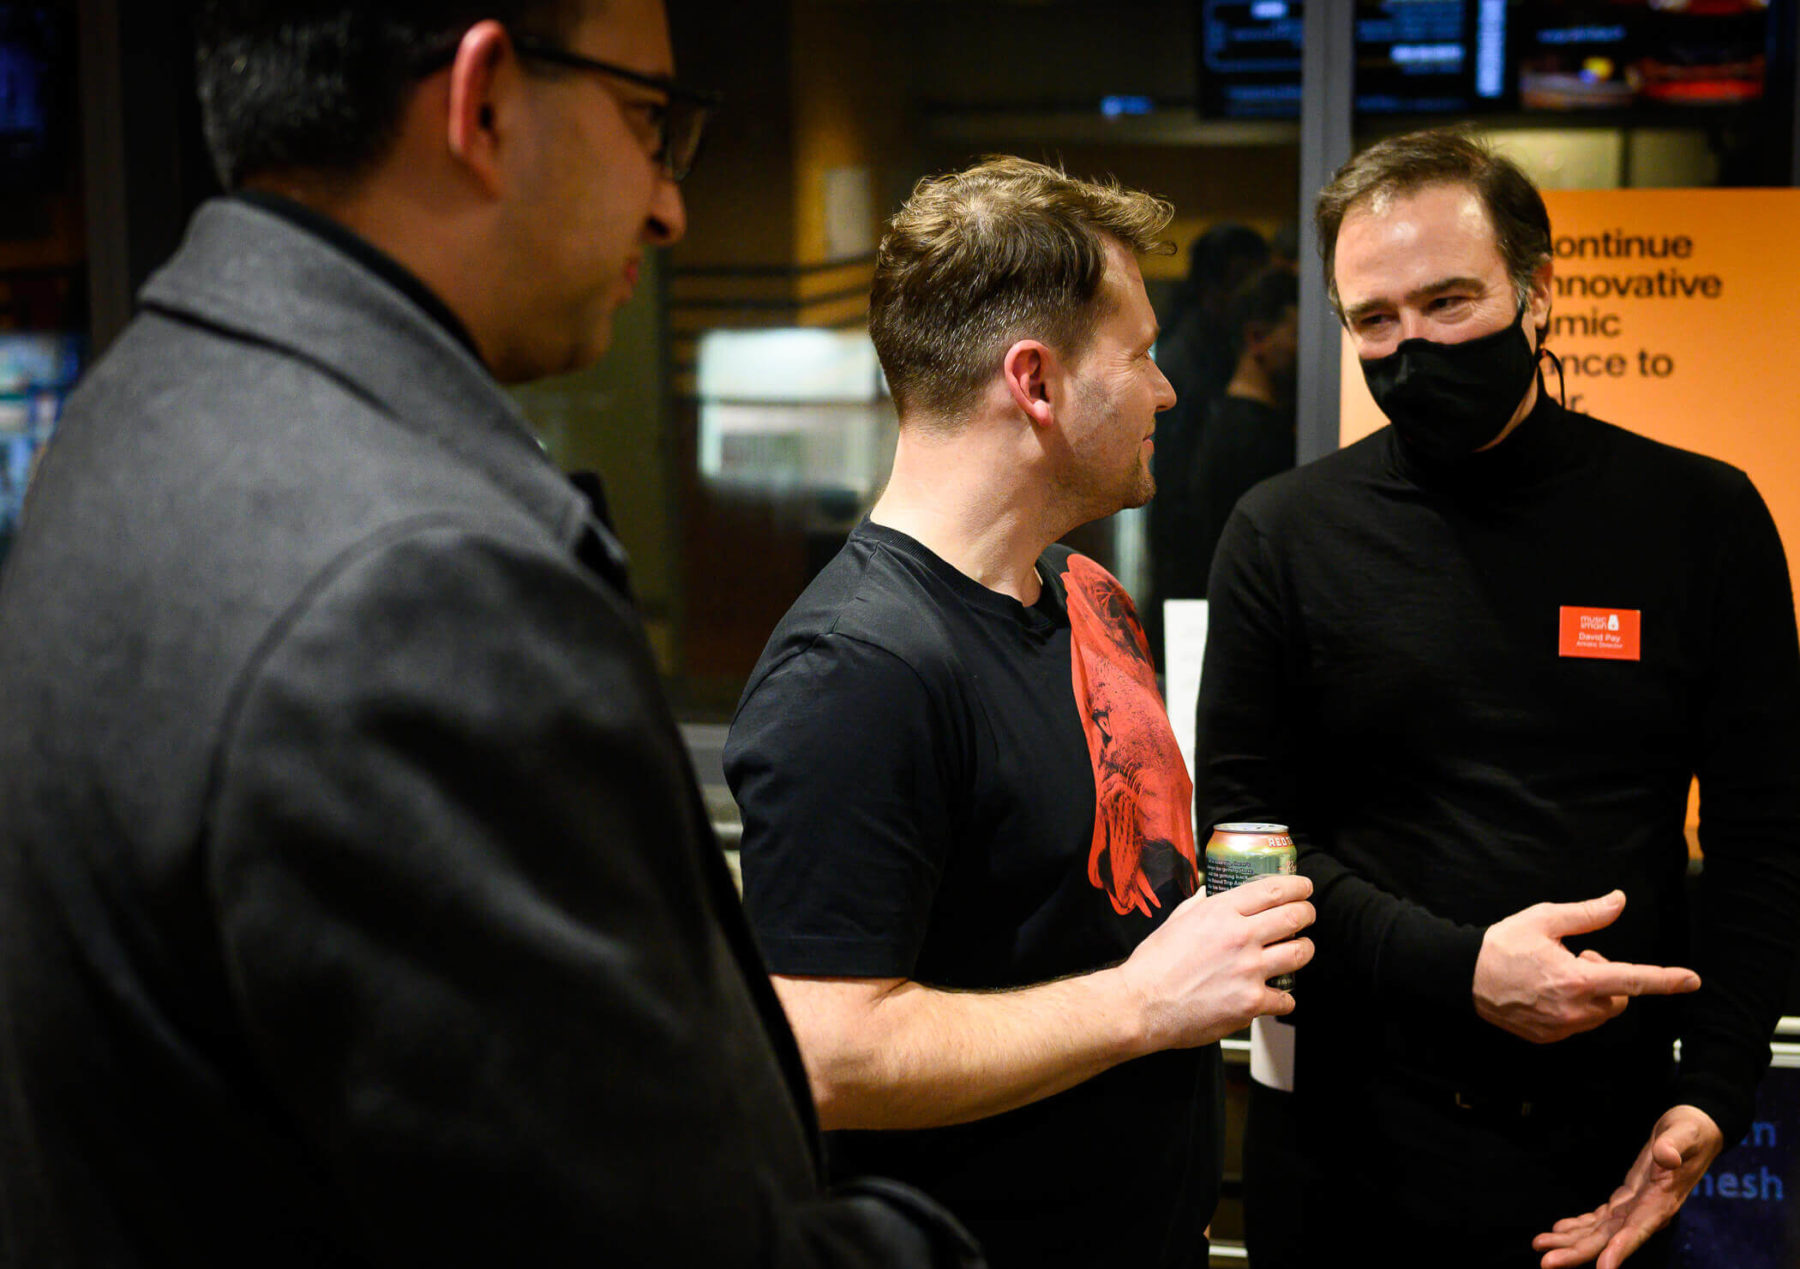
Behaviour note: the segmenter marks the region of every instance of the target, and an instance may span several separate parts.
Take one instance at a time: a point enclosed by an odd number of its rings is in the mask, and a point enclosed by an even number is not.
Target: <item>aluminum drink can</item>
[[[1206,890],[1209,896],[1216,895],[1262,875],[1293,875],[1297,869],[1297,851],[1286,825],[1267,823],[1225,823],[1216,826],[1205,850]],[[1294,979],[1292,974],[1283,974],[1269,981],[1276,990],[1292,991]]]

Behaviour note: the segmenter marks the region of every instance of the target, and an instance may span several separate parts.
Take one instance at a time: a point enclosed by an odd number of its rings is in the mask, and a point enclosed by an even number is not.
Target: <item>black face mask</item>
[[[1376,403],[1391,422],[1401,442],[1412,451],[1440,463],[1462,459],[1495,439],[1504,429],[1531,385],[1538,358],[1523,329],[1524,304],[1514,322],[1502,330],[1460,343],[1448,344],[1420,338],[1406,339],[1388,356],[1361,362],[1363,374]]]

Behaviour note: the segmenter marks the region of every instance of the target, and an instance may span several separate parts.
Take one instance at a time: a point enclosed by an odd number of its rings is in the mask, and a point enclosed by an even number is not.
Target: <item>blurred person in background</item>
[[[1205,401],[1220,393],[1231,374],[1233,362],[1227,313],[1232,295],[1252,275],[1269,262],[1269,245],[1256,229],[1234,222],[1222,222],[1201,233],[1189,245],[1187,274],[1168,306],[1156,348],[1157,362],[1180,399],[1196,397]]]
[[[1269,261],[1270,246],[1254,228],[1233,222],[1220,222],[1194,238],[1188,248],[1188,272],[1167,307],[1154,354],[1177,395],[1177,404],[1160,423],[1154,462],[1159,494],[1149,511],[1152,575],[1144,622],[1155,660],[1160,666],[1164,652],[1161,600],[1186,595],[1194,588],[1185,579],[1193,565],[1176,551],[1157,552],[1158,543],[1183,537],[1191,531],[1192,473],[1201,441],[1207,406],[1232,377],[1235,355],[1227,311],[1234,292]]]
[[[1295,460],[1295,389],[1298,353],[1298,281],[1291,269],[1273,266],[1253,277],[1234,295],[1228,313],[1236,358],[1233,374],[1223,393],[1208,404],[1197,459],[1189,477],[1195,484],[1196,537],[1174,548],[1191,553],[1200,598],[1206,596],[1205,580],[1226,520],[1240,497],[1259,482],[1292,467]]]
[[[1227,325],[1235,358],[1233,372],[1222,393],[1210,401],[1182,400],[1168,413],[1172,424],[1160,430],[1156,466],[1157,494],[1150,506],[1150,545],[1152,561],[1152,609],[1158,617],[1164,600],[1205,598],[1209,568],[1226,519],[1239,498],[1256,483],[1295,465],[1294,391],[1298,351],[1298,282],[1292,270],[1272,265],[1251,277],[1231,299]],[[1161,444],[1163,431],[1174,434],[1168,446]]]

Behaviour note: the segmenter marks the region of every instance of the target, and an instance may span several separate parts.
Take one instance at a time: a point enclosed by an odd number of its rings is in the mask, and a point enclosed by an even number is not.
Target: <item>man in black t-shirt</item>
[[[1151,432],[1174,395],[1149,354],[1157,330],[1133,253],[1151,250],[1170,213],[1166,203],[1015,158],[921,183],[893,222],[878,255],[870,324],[902,421],[891,481],[871,514],[778,626],[748,684],[725,751],[726,771],[743,811],[745,905],[799,1039],[838,1172],[896,1175],[940,1198],[978,1234],[995,1266],[1202,1267],[1219,1174],[1217,1038],[1293,1003],[1264,980],[1311,955],[1306,939],[1285,942],[1311,921],[1303,880],[1271,877],[1214,899],[1201,898],[1187,774],[1158,694],[1141,628],[1123,588],[1094,561],[1052,544],[1071,528],[1150,497]]]
[[[1350,161],[1320,197],[1318,219],[1331,293],[1389,428],[1251,491],[1232,514],[1215,559],[1197,731],[1202,805],[1208,818],[1278,817],[1290,824],[1317,895],[1319,957],[1298,983],[1289,1152],[1264,1150],[1269,1124],[1252,1101],[1246,1185],[1249,1254],[1264,1269],[1332,1263],[1348,1225],[1382,1239],[1390,1263],[1524,1268],[1659,1263],[1669,1247],[1663,1228],[1711,1161],[1746,1129],[1800,930],[1800,654],[1783,548],[1761,499],[1743,472],[1563,409],[1536,373],[1552,301],[1552,235],[1543,200],[1518,168],[1457,131],[1384,140]],[[1697,940],[1689,941],[1684,811],[1696,775],[1704,809]],[[1301,1244],[1290,1262],[1275,1253],[1295,1233]],[[1336,1166],[1351,1141],[1358,1167]]]

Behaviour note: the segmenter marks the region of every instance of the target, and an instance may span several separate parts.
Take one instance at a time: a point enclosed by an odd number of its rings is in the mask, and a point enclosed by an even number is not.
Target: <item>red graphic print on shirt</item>
[[[1155,891],[1172,880],[1181,897],[1195,893],[1199,876],[1191,816],[1193,789],[1156,685],[1146,638],[1129,597],[1116,579],[1089,558],[1072,554],[1063,575],[1070,621],[1073,688],[1094,771],[1096,796],[1095,821],[1088,870],[1089,880],[1107,894],[1117,914],[1137,911],[1148,917],[1161,903]]]

